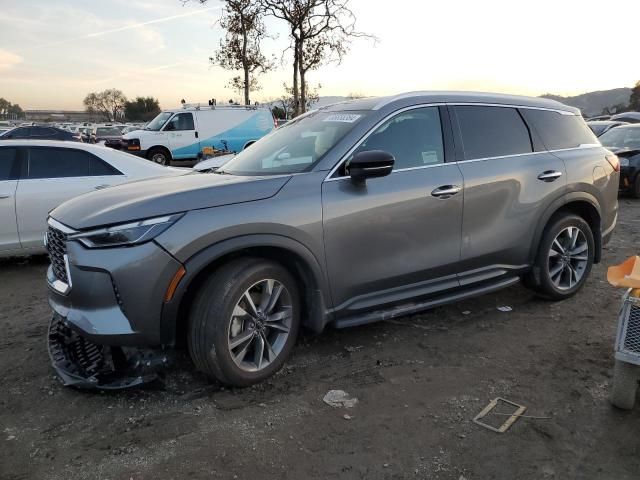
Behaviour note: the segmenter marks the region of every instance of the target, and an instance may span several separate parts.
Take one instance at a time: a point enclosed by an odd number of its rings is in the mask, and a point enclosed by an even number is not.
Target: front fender
[[[195,254],[184,262],[186,273],[180,282],[171,301],[164,303],[162,312],[161,333],[164,344],[171,344],[175,343],[176,326],[181,312],[181,306],[193,281],[211,265],[231,254],[253,248],[277,248],[293,255],[301,262],[311,278],[315,288],[311,296],[311,306],[305,326],[319,333],[331,319],[326,307],[329,293],[328,280],[320,263],[313,253],[301,243],[289,237],[269,234],[256,234],[254,235],[245,235],[231,238],[212,245]]]

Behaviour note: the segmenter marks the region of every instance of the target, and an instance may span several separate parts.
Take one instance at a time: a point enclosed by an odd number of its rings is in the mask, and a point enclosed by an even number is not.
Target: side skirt
[[[331,324],[335,328],[341,329],[390,319],[411,314],[465,299],[493,292],[510,286],[519,282],[520,277],[514,275],[513,277],[503,278],[498,282],[461,290],[454,291],[447,295],[441,296],[418,302],[412,302],[398,305],[382,310],[376,310],[338,319]]]

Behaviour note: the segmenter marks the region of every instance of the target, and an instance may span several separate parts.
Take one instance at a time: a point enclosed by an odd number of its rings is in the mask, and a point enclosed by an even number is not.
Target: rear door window
[[[0,148],[0,181],[7,180],[14,180],[18,178],[18,168],[17,149],[13,148]]]
[[[527,126],[520,115],[517,109],[509,107],[465,106],[453,106],[462,139],[465,160],[488,158],[530,153],[533,151],[531,137]]]
[[[598,144],[598,140],[580,115],[567,115],[552,111],[531,109],[522,108],[521,112],[527,122],[539,135],[545,147],[549,150],[558,150],[572,148],[576,148],[581,145]]]
[[[122,173],[110,165],[91,154],[82,150],[59,148],[39,148],[35,147],[29,149],[29,157],[27,178],[32,179],[59,178],[92,176],[121,175]]]

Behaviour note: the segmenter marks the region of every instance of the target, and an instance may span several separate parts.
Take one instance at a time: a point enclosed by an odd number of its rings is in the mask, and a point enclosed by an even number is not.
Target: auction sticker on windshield
[[[323,119],[324,122],[334,122],[353,123],[359,119],[362,116],[358,114],[348,114],[342,113],[344,114],[332,114]]]

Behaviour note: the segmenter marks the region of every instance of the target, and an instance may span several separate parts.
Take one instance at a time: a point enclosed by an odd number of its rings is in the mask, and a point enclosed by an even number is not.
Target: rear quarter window
[[[528,124],[536,131],[545,147],[549,150],[558,150],[572,148],[576,148],[581,145],[594,144],[598,144],[597,138],[584,121],[582,117],[578,115],[567,115],[552,111],[528,109],[521,109],[521,112]]]

